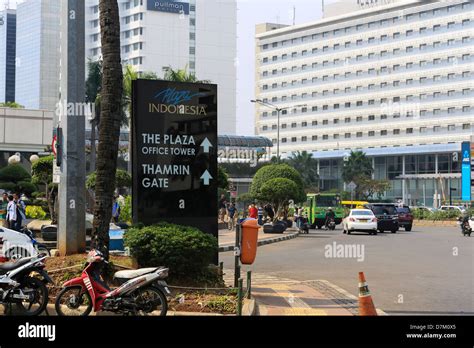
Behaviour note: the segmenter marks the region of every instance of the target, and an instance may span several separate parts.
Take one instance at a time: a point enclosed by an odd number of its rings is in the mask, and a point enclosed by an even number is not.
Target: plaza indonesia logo
[[[205,93],[193,93],[188,90],[179,91],[174,88],[168,88],[158,92],[153,98],[157,101],[153,103],[149,103],[148,110],[150,113],[171,114],[199,116],[207,116],[207,106],[198,104],[193,105],[186,105],[183,103],[190,103],[197,98],[205,96]]]

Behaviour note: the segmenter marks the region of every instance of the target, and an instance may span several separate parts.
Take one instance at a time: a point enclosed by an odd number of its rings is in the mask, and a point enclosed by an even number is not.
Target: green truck
[[[335,193],[308,193],[305,207],[305,211],[312,228],[313,229],[317,228],[320,229],[325,225],[326,217],[326,213],[328,208],[332,208],[336,215],[335,221],[336,225],[341,224],[344,217],[344,209],[341,204],[340,195]]]

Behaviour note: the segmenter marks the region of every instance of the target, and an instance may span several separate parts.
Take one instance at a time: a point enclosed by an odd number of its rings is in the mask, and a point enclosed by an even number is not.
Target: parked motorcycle
[[[48,301],[48,290],[45,284],[53,282],[44,269],[45,265],[44,260],[48,257],[45,255],[22,258],[14,262],[5,263],[0,265],[0,303],[7,307],[6,314],[13,304],[16,306],[16,310],[20,315],[31,316],[40,315],[46,308]]]
[[[56,313],[60,316],[88,316],[93,308],[95,312],[107,311],[125,315],[146,315],[158,310],[161,316],[165,316],[167,312],[167,299],[165,294],[170,295],[169,287],[164,280],[168,275],[168,269],[163,267],[157,268],[147,268],[128,271],[120,271],[115,273],[114,277],[122,286],[112,290],[104,283],[100,276],[100,272],[103,266],[108,263],[101,252],[97,250],[91,250],[88,255],[87,262],[81,276],[64,283],[63,288],[58,295],[55,302]]]
[[[38,254],[46,254],[48,257],[51,256],[49,249],[43,244],[39,243],[34,237],[34,236],[33,232],[26,227],[19,231],[23,234],[24,234],[29,237],[34,247]]]
[[[470,236],[474,227],[474,221],[469,218],[469,216],[463,216],[458,218],[458,223],[460,226],[463,236]]]

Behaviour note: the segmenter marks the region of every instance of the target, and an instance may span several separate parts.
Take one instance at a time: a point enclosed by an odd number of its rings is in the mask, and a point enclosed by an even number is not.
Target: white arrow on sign
[[[203,175],[202,175],[200,179],[204,181],[204,185],[207,186],[211,185],[210,184],[210,180],[213,179],[213,178],[209,172],[210,171],[206,170]]]
[[[212,143],[211,143],[207,137],[206,137],[202,144],[201,143],[201,147],[203,147],[204,151],[204,153],[209,153],[210,147],[213,147]]]

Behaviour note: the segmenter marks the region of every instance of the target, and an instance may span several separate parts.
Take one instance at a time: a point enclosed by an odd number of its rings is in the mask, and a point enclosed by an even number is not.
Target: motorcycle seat
[[[147,274],[151,273],[159,269],[159,267],[154,267],[156,268],[145,268],[134,270],[127,270],[119,271],[114,274],[114,278],[119,279],[131,279]]]
[[[20,259],[15,262],[8,262],[0,265],[0,274],[5,274],[10,271],[20,267],[30,262],[30,259],[28,258],[22,258],[24,259]]]

